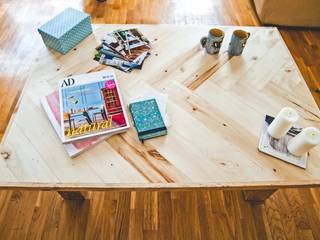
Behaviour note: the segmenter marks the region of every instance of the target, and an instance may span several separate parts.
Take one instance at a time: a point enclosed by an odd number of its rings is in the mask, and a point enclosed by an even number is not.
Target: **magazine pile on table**
[[[96,72],[69,77],[60,81],[58,89],[48,95],[41,98],[41,103],[49,119],[70,157],[74,157],[112,135],[126,131],[130,127],[115,75],[114,71],[100,71]]]
[[[102,42],[96,49],[94,60],[98,61],[99,63],[114,67],[121,70],[125,72],[130,72],[134,69],[141,69],[144,61],[150,54],[151,47],[150,46],[150,41],[137,29],[130,29],[128,30],[117,30],[107,34],[102,40]]]

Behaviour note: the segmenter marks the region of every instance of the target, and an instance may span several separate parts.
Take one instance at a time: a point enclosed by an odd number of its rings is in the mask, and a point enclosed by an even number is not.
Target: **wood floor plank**
[[[270,199],[268,199],[265,205],[265,210],[268,222],[269,227],[271,232],[272,237],[275,239],[287,239],[286,236],[285,232],[284,227],[281,221],[281,213],[280,215],[281,210],[277,202],[278,200],[275,196],[271,196]]]
[[[34,191],[23,192],[19,191],[13,191],[10,199],[9,204],[3,223],[0,228],[0,232],[3,233],[1,237],[5,239],[10,239],[14,238],[19,239],[25,239],[27,234],[28,228],[30,224],[32,218],[33,208],[31,207],[25,207],[31,205],[37,199],[38,192]]]
[[[271,233],[269,225],[267,221],[267,217],[266,213],[265,206],[264,204],[253,204],[252,207],[253,214],[255,226],[257,233],[258,238],[262,240],[265,239],[272,239],[272,233]]]
[[[144,193],[142,192],[132,192],[131,195],[130,213],[130,217],[129,224],[130,224],[129,229],[129,239],[143,239],[143,231],[144,211]]]
[[[64,201],[62,199],[57,193],[53,193],[52,198],[53,196],[54,201],[47,213],[47,216],[45,220],[45,225],[44,230],[42,233],[42,238],[45,239],[57,239],[58,237],[57,233],[58,233],[60,219],[60,215]],[[44,203],[42,204],[46,204],[48,203]]]
[[[41,239],[42,235],[45,230],[45,226],[46,220],[50,211],[50,210],[55,203],[55,196],[54,198],[55,193],[53,192],[38,192],[37,198],[33,208],[32,219],[31,223],[29,225],[28,231],[27,236],[26,234],[27,239]]]
[[[115,211],[114,202],[116,203],[116,199],[114,198],[114,194],[108,194],[109,198],[105,198],[105,194],[102,192],[96,193],[90,198],[90,210],[87,219],[87,224],[86,228],[87,230],[85,236],[86,239],[100,239],[103,235],[107,238],[112,239],[113,234],[111,225],[113,226],[112,222],[114,222],[114,215]],[[105,217],[107,220],[103,221]]]
[[[117,239],[127,239],[128,237],[129,230],[130,208],[130,200],[131,192],[121,192],[119,195],[115,217],[115,222],[118,224],[115,224],[115,228],[114,233],[115,233],[114,238]]]
[[[159,235],[158,234],[160,240],[172,239],[175,234],[172,227],[172,208],[171,193],[169,192],[159,192],[158,199],[158,207]],[[167,209],[164,212],[163,209]]]
[[[210,192],[208,191],[202,191],[201,193],[197,194],[197,203],[199,215],[200,231],[200,235],[202,239],[214,239],[215,233],[214,228],[216,227],[214,223],[213,216],[213,212],[211,207],[211,203]]]
[[[238,201],[239,207],[239,211],[240,212],[236,213],[240,215],[240,223],[242,231],[242,238],[245,239],[255,239],[259,238],[258,233],[257,235],[257,230],[255,226],[255,221],[254,217],[253,210],[250,204],[243,198],[242,194],[239,194],[237,199]]]
[[[228,238],[232,238],[232,232],[230,228],[230,226],[227,220],[228,220],[225,209],[224,204],[224,195],[222,191],[214,191],[216,192],[211,191],[210,194],[211,203],[212,217],[214,232],[214,239],[223,237],[224,236]]]
[[[242,197],[240,191],[223,191],[224,199],[223,203],[226,213],[227,219],[227,223],[231,231],[233,239],[243,239],[245,240],[246,238],[243,234],[243,230],[241,224],[243,217],[240,212],[239,197]]]

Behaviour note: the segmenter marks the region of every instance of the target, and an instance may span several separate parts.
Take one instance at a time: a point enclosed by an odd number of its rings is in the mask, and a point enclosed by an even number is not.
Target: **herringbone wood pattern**
[[[0,239],[160,239],[303,239],[320,239],[320,189],[290,189],[277,191],[264,205],[250,205],[242,199],[240,192],[210,191],[186,192],[121,192],[91,193],[90,202],[67,202],[62,200],[58,194],[51,192],[21,191],[0,191]],[[156,23],[201,24],[252,25],[260,25],[249,0],[205,0],[201,1],[165,0],[109,0],[101,4],[94,0],[80,1],[82,0],[58,1],[5,0],[0,3],[0,47],[0,135],[2,136],[32,65],[38,49],[44,47],[36,30],[38,26],[68,6],[80,7],[92,15],[93,23]],[[282,34],[318,104],[320,104],[320,51],[320,30],[281,29]]]

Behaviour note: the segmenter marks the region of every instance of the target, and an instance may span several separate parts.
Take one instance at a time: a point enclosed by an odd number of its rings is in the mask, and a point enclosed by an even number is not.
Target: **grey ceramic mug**
[[[232,35],[228,50],[229,55],[236,56],[237,56],[241,55],[248,39],[250,37],[250,33],[242,30],[235,30]]]
[[[214,28],[209,30],[208,35],[207,37],[202,37],[200,41],[201,44],[203,48],[205,48],[207,53],[211,54],[215,54],[219,52],[224,38],[224,33],[223,31],[219,29]]]

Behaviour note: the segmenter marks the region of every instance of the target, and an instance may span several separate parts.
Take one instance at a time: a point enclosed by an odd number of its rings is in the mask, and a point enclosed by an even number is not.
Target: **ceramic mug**
[[[202,37],[200,41],[201,44],[203,48],[205,48],[207,53],[211,54],[215,54],[218,53],[221,47],[223,39],[224,39],[224,33],[223,31],[219,29],[214,28],[209,30],[208,35],[207,37]]]
[[[235,30],[232,35],[228,50],[229,55],[236,56],[237,56],[241,55],[248,39],[250,37],[250,33],[242,30]]]

